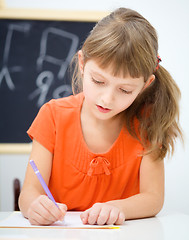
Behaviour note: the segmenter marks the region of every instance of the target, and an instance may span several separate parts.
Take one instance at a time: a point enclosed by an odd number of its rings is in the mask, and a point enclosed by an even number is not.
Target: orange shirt
[[[80,119],[80,113],[84,97],[82,92],[75,96],[71,96],[64,98],[53,100],[43,105],[34,121],[28,131],[30,137],[35,139],[51,152],[53,153],[53,159],[51,176],[49,182],[49,187],[52,194],[57,202],[65,203],[68,207],[68,210],[75,210],[82,211],[90,207],[96,202],[104,202],[119,199],[123,199],[139,193],[139,170],[142,157],[140,155],[143,149],[142,145],[128,133],[125,127],[123,127],[117,139],[112,146],[109,151],[103,154],[95,154],[89,150],[83,138]]]

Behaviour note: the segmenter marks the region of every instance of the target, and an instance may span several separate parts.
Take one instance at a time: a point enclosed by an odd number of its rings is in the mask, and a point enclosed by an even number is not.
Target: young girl
[[[19,205],[23,214],[32,224],[41,225],[47,225],[64,218],[67,210],[72,210],[82,211],[81,218],[84,224],[122,224],[125,220],[155,216],[161,210],[164,199],[164,164],[163,160],[166,155],[174,150],[174,140],[181,132],[178,123],[179,111],[178,102],[180,91],[168,72],[159,64],[161,60],[158,55],[158,45],[156,32],[149,22],[138,13],[129,9],[121,8],[113,12],[98,23],[90,33],[83,45],[82,49],[75,56],[76,63],[73,78],[73,88],[74,96],[50,101],[41,108],[36,118],[28,131],[29,135],[33,141],[31,156],[49,187],[52,194],[59,205],[59,210],[55,205],[46,195],[32,169],[29,164],[19,200]]]

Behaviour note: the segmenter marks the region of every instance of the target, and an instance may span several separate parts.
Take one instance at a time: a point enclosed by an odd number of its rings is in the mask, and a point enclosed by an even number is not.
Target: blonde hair
[[[84,64],[90,59],[96,60],[101,68],[105,69],[111,64],[113,75],[125,77],[129,75],[134,78],[142,76],[146,82],[151,74],[155,74],[155,79],[152,84],[143,91],[129,108],[125,110],[126,126],[131,135],[140,140],[147,152],[145,153],[154,153],[157,159],[162,159],[166,156],[167,152],[173,153],[174,149],[174,141],[177,136],[183,136],[178,123],[179,119],[179,107],[178,103],[180,96],[180,91],[170,74],[161,65],[157,70],[158,42],[157,34],[155,30],[147,20],[137,12],[130,9],[123,8],[119,8],[98,22],[92,30],[82,46]],[[82,91],[82,77],[78,65],[77,53],[74,58],[75,66],[75,70],[72,79],[72,86],[74,94]],[[135,122],[136,118],[138,122],[137,126],[137,130]]]

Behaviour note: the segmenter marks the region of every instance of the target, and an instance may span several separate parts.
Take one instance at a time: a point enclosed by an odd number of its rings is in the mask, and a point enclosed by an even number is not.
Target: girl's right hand
[[[59,210],[55,204],[45,195],[41,195],[35,199],[31,204],[28,210],[28,219],[32,225],[49,225],[59,220],[62,221],[65,215],[67,210],[67,206],[64,204],[57,203],[60,209]]]

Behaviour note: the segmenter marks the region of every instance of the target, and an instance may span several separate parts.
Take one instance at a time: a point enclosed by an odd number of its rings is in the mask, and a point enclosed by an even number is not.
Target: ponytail
[[[154,82],[137,98],[131,107],[126,110],[126,124],[128,129],[131,134],[139,139],[148,153],[155,153],[156,159],[163,159],[167,153],[174,153],[174,144],[176,137],[180,136],[182,139],[182,134],[181,130],[179,126],[179,104],[178,104],[181,94],[179,89],[175,82],[167,70],[160,65],[154,74],[155,78]],[[139,123],[137,131],[134,126],[134,120],[136,117]],[[137,132],[139,133],[139,137],[137,133]]]

